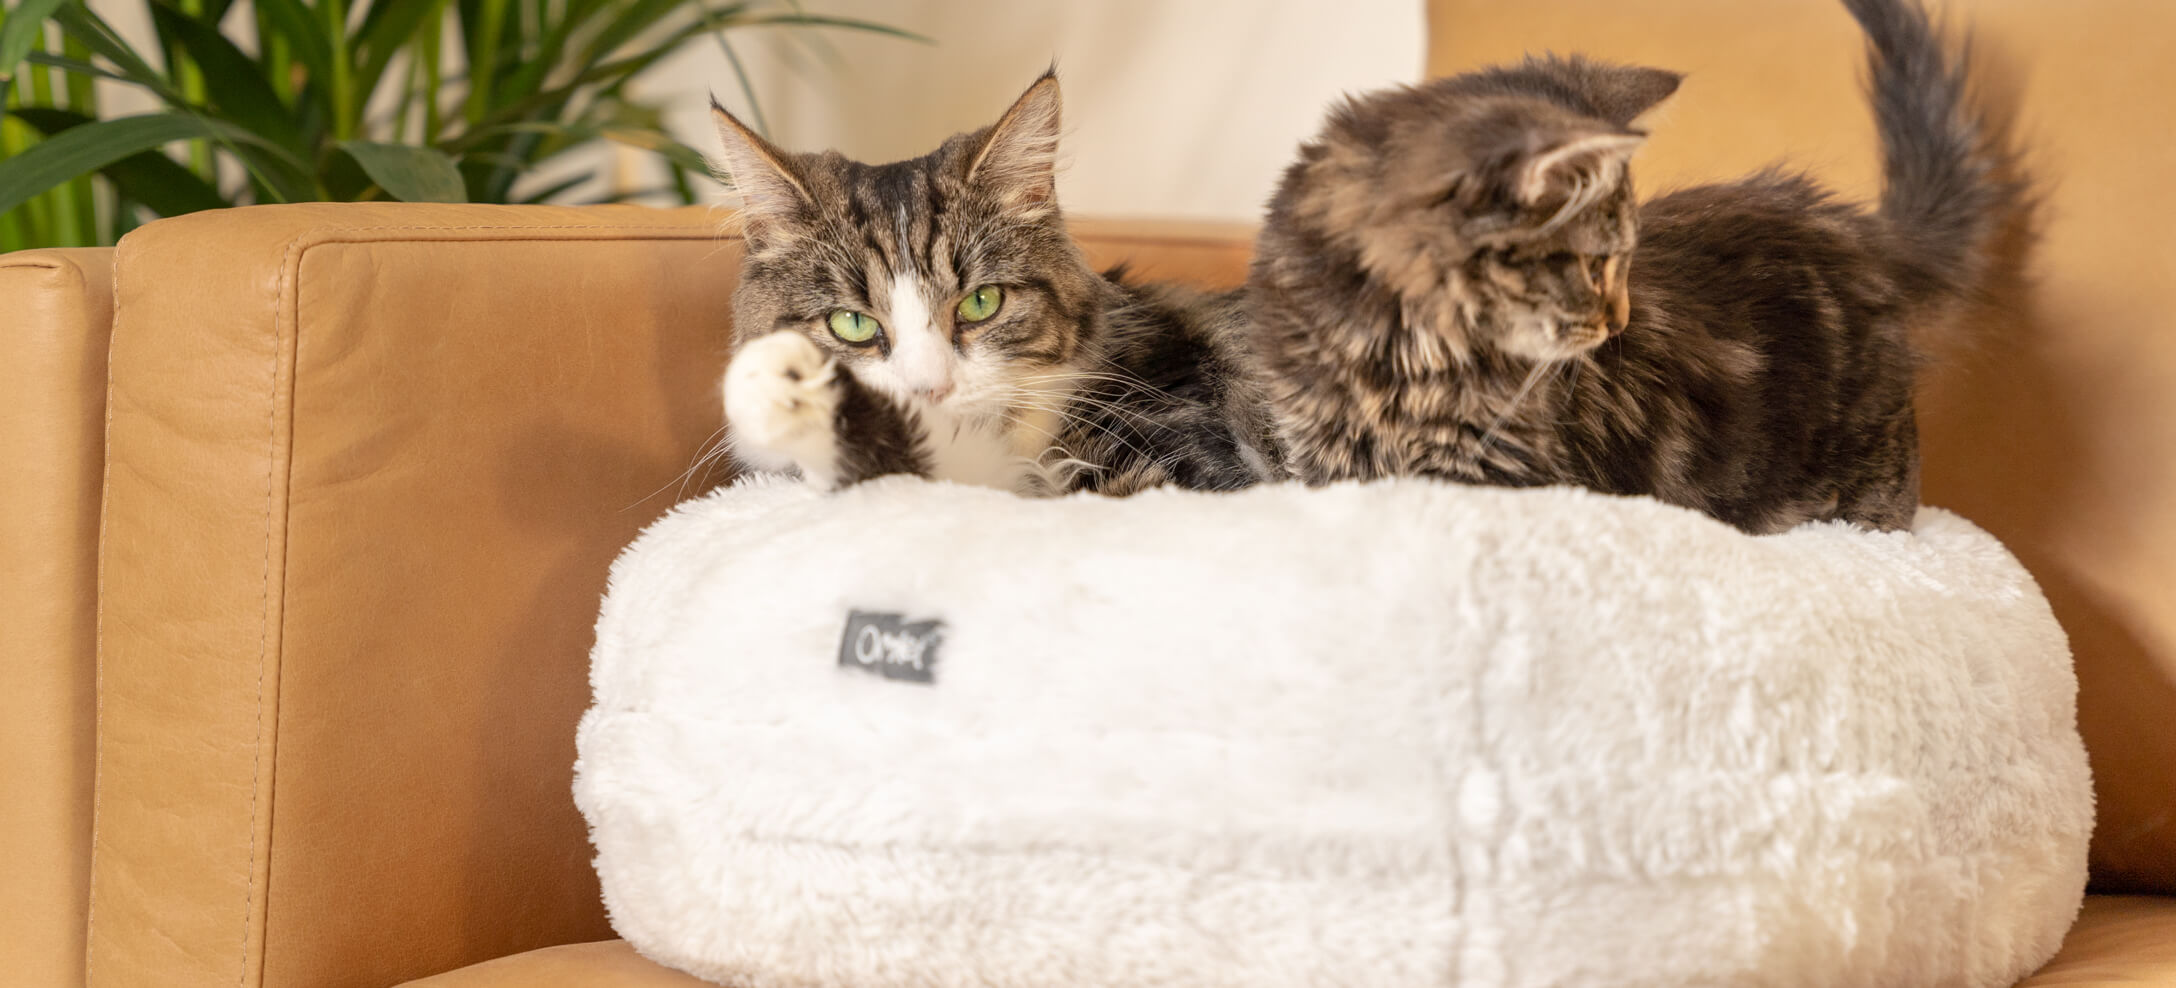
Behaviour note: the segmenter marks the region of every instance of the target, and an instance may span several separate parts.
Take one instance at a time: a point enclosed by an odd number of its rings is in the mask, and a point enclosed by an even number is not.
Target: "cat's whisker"
[[[1099,381],[1121,384],[1147,393],[1156,397],[1175,402],[1183,402],[1184,400],[1137,377],[1113,368],[1109,370],[1083,370],[1059,374],[1032,376],[1020,379],[1024,383],[1051,381]]]
[[[722,425],[699,444],[698,454],[688,467],[655,490],[620,510],[630,510],[655,497],[677,482],[682,486],[676,494],[676,501],[684,496],[686,481],[694,471],[717,458],[728,446],[727,442],[721,441],[721,436],[727,431],[728,425]]]
[[[1016,420],[1010,420],[1014,426],[1041,436],[1050,444],[1032,462],[1038,469],[1050,474],[1062,469],[1093,473],[1102,472],[1104,468],[1074,456],[1063,447],[1061,439],[1047,430]],[[1059,459],[1046,465],[1043,460],[1053,452],[1060,454]],[[1057,487],[1061,489],[1066,485],[1058,482]]]
[[[1526,375],[1520,386],[1483,434],[1478,443],[1477,455],[1490,447],[1499,429],[1518,408],[1546,372],[1556,369],[1558,362],[1537,362],[1534,368]]]
[[[693,480],[699,491],[708,486],[713,472],[722,464],[730,471],[731,465],[728,444],[720,443],[714,450],[697,461],[697,465],[702,468],[702,473]],[[687,481],[683,480],[681,489],[677,495],[681,500],[685,498]]]
[[[1142,416],[1142,413],[1090,395],[1053,396],[1036,392],[1027,392],[1019,395],[1010,403],[1011,407],[1057,414],[1069,417],[1074,406],[1083,406],[1092,410],[1106,410]]]
[[[1119,398],[1104,396],[1088,390],[1079,390],[1067,395],[1053,395],[1049,392],[1031,391],[1025,393],[1059,398],[1063,401],[1076,403],[1095,409],[1117,411],[1138,416],[1147,421],[1153,421],[1152,417],[1135,409],[1124,406]],[[1143,385],[1145,389],[1164,398],[1174,404],[1185,405],[1186,401]],[[1136,383],[1122,378],[1110,378],[1120,383]],[[1169,427],[1159,422],[1159,427]]]
[[[1109,425],[1082,418],[1071,423],[1077,427],[1088,427],[1100,431],[1104,437],[1139,457],[1154,462],[1155,458],[1148,452],[1135,445]],[[1062,441],[1059,437],[1014,417],[1013,424],[1041,435],[1053,443],[1054,447],[1062,447]]]
[[[1171,425],[1136,409],[1128,408],[1111,400],[1085,395],[1076,395],[1066,400],[1068,404],[1055,406],[1028,404],[1027,406],[1038,410],[1063,414],[1071,410],[1068,406],[1079,405],[1095,411],[1103,411],[1129,417],[1135,422],[1166,432],[1174,431]]]

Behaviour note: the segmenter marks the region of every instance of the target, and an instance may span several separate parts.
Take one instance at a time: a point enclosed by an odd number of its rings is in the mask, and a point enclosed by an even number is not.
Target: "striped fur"
[[[739,386],[743,406],[802,401],[806,414],[828,415],[831,447],[820,454],[772,449],[772,436],[735,424],[742,460],[759,465],[794,465],[834,486],[900,473],[1006,486],[1028,494],[1083,490],[1119,495],[1162,484],[1221,490],[1252,485],[1274,469],[1275,456],[1262,403],[1240,372],[1239,298],[1166,285],[1136,285],[1091,271],[1066,231],[1055,197],[1053,164],[1060,116],[1057,80],[1046,73],[993,126],[949,139],[923,158],[881,165],[862,164],[835,153],[793,154],[774,148],[719,108],[724,170],[741,191],[747,252],[734,302],[737,332],[744,341],[785,332],[804,338],[838,370],[824,378],[832,393],[814,401],[784,360],[728,374],[729,407]],[[875,339],[851,344],[828,329],[828,314],[840,309],[866,313],[884,326]],[[961,299],[987,284],[1003,289],[998,314],[972,324],[954,313]],[[992,456],[1009,460],[1011,470],[988,469]]]
[[[1775,170],[1634,205],[1626,161],[1641,135],[1632,120],[1676,89],[1675,74],[1573,58],[1545,58],[1359,97],[1341,107],[1283,177],[1249,282],[1252,340],[1290,469],[1309,483],[1418,473],[1492,485],[1572,484],[1612,493],[1648,495],[1703,511],[1750,532],[1775,532],[1808,520],[1840,518],[1882,530],[1909,526],[1919,502],[1911,326],[1979,289],[1994,231],[2019,206],[2020,188],[1995,178],[2006,158],[1962,102],[1964,79],[1914,0],[1846,0],[1869,34],[1876,115],[1886,154],[1886,189],[1878,213],[1838,201],[1807,178]]]

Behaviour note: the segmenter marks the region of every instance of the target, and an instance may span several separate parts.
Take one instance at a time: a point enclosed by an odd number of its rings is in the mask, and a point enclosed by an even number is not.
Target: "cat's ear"
[[[744,233],[753,238],[770,234],[796,218],[813,200],[785,154],[753,132],[722,107],[713,96],[711,101],[712,113],[721,141],[721,155],[712,162],[721,177],[741,198]]]
[[[1061,98],[1054,67],[1037,79],[985,135],[968,162],[967,180],[995,192],[1009,209],[1038,215],[1055,207],[1055,163],[1059,135]]]
[[[1513,194],[1523,207],[1552,206],[1569,213],[1599,198],[1623,180],[1630,155],[1646,140],[1644,135],[1631,132],[1575,133],[1531,153],[1518,165],[1511,184]]]
[[[1599,67],[1588,77],[1585,94],[1608,121],[1621,127],[1626,126],[1673,94],[1679,87],[1683,78],[1681,74],[1657,68],[1609,65]]]

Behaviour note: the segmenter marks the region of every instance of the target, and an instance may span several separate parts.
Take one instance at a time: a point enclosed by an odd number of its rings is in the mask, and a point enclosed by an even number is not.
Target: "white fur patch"
[[[838,400],[831,384],[840,369],[817,345],[795,332],[777,332],[744,344],[727,368],[724,384],[724,405],[733,452],[744,464],[766,470],[796,469],[816,488],[829,489],[837,480],[838,451],[834,429]]]
[[[1011,440],[992,423],[975,422],[941,410],[929,410],[920,415],[926,431],[922,451],[927,455],[932,479],[1027,494],[1040,493],[1032,488],[1037,472],[1032,461],[1016,453]]]
[[[954,383],[956,357],[948,334],[936,326],[925,297],[921,278],[911,271],[901,273],[894,278],[888,300],[887,318],[892,348],[887,363],[905,397],[927,400],[930,394],[948,394]]]

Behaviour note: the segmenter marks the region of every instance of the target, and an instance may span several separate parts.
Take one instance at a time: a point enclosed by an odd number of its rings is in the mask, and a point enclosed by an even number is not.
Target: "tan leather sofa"
[[[0,780],[0,984],[34,986],[694,986],[610,939],[568,783],[595,605],[613,552],[677,498],[721,478],[689,467],[714,435],[736,250],[707,211],[364,205],[272,207],[196,215],[147,225],[113,251],[36,251],[0,256]],[[2167,90],[2170,66],[2120,54],[2124,41],[2176,32],[2176,5],[1977,0],[1990,59],[2022,70],[1993,77],[2029,128],[2037,167],[2059,174],[2030,290],[1983,314],[1987,341],[1935,380],[1926,399],[1930,502],[1954,506],[2006,539],[2044,583],[2075,643],[2082,718],[2099,785],[2096,890],[2176,893],[2176,311],[2168,305],[2176,136],[2091,96]],[[1533,47],[1585,48],[1694,70],[1642,162],[1654,183],[1718,174],[1792,150],[1861,189],[1874,161],[1851,90],[1857,43],[1830,0],[1434,2],[1433,67],[1445,72]],[[2176,897],[2097,894],[2038,985],[2176,985]],[[1244,229],[1082,222],[1075,230],[1098,261],[1134,257],[1145,274],[1229,285],[1244,271]]]
[[[5,595],[11,626],[4,763],[21,812],[9,814],[2,939],[13,984],[383,986],[425,976],[424,985],[692,985],[609,938],[569,790],[573,724],[586,700],[586,647],[607,561],[644,522],[719,475],[682,476],[712,435],[736,248],[705,211],[414,206],[295,206],[204,214],[146,226],[115,251],[38,251],[0,257],[6,316],[6,459],[24,484],[10,487]],[[2176,976],[2176,899],[2099,898],[2042,984],[2143,983]],[[1077,232],[1099,261],[1130,257],[1150,274],[1229,284],[1244,272],[1244,229],[1082,222]]]

